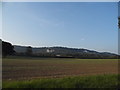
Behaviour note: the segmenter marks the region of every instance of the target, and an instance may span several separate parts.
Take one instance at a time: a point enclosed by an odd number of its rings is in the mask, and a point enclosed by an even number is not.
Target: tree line
[[[57,58],[74,58],[89,59],[101,59],[99,58],[104,59],[109,59],[110,57],[110,59],[114,58],[118,58],[118,56],[116,55],[107,55],[96,53],[98,54],[92,53],[82,53],[84,52],[81,53],[74,51],[76,49],[72,50],[75,52],[73,52],[68,49],[67,51],[66,48],[62,48],[63,47],[59,48],[64,50],[65,49],[65,51],[62,51],[66,53],[58,53],[52,52],[46,53],[48,52],[44,53],[38,53],[36,54],[35,52],[34,54],[31,46],[26,47],[26,49],[25,53],[19,53],[14,50],[14,47],[11,43],[3,41],[2,42],[0,45],[2,45],[2,56],[5,57],[9,55],[18,56],[22,56],[37,57],[42,57]],[[59,49],[58,50],[59,52]]]
[[[49,57],[54,58],[52,57],[57,58],[75,58],[90,59],[97,59],[101,58],[103,59],[107,59],[111,58],[109,59],[116,58],[120,57],[120,56],[116,55],[108,55],[102,54],[96,53],[98,54],[92,53],[83,53],[83,52],[81,53],[76,49],[71,50],[71,49],[64,47],[59,47],[58,51],[59,51],[63,50],[61,51],[65,53],[57,52],[52,52],[46,53],[48,52],[44,53],[43,52],[39,53],[36,54],[35,52],[34,54],[31,46],[26,47],[26,49],[25,53],[19,53],[14,50],[14,47],[11,43],[0,40],[0,48],[2,45],[2,56],[5,57],[9,55],[20,56],[24,56],[39,57]],[[44,49],[46,49],[45,47]],[[55,50],[55,47],[54,48]]]

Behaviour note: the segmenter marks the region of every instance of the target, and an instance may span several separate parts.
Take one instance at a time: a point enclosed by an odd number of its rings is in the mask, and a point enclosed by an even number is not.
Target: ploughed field
[[[18,57],[11,57],[7,58],[3,58],[2,63],[3,67],[2,68],[2,77],[3,81],[14,80],[29,80],[41,78],[57,78],[61,77],[76,76],[81,76],[85,75],[90,76],[88,75],[109,74],[117,74],[118,72],[118,60],[116,59],[83,59],[65,58],[42,58]]]

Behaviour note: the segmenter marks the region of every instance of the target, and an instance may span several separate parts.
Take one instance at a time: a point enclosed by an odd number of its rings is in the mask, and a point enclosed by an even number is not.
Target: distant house
[[[58,57],[62,56],[58,54],[59,55],[55,55]]]
[[[85,50],[83,51],[86,53],[89,51]]]
[[[53,49],[49,49],[49,47],[46,51],[47,53],[51,53],[55,51]]]

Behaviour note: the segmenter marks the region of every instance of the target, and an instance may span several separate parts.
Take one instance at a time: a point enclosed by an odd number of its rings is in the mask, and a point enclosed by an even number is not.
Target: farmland
[[[50,82],[48,79],[50,79],[54,82],[57,79],[61,79],[64,81],[62,78],[65,78],[65,81],[67,77],[71,77],[72,79],[75,77],[88,77],[96,75],[103,75],[102,77],[107,75],[107,77],[109,77],[108,81],[109,80],[111,79],[109,78],[112,77],[111,80],[114,79],[115,83],[114,82],[112,83],[116,84],[115,78],[115,76],[117,81],[116,73],[117,75],[118,71],[118,60],[116,59],[84,59],[64,58],[36,58],[16,57],[11,57],[7,58],[4,58],[2,64],[3,62],[3,88],[6,84],[9,85],[9,82],[15,82],[20,81],[20,82],[24,81],[28,82],[29,81],[42,79],[47,81]],[[111,76],[109,76],[110,74]],[[94,76],[96,77],[98,76]],[[79,80],[78,78],[77,80]],[[108,79],[104,79],[106,80]],[[95,78],[94,79],[95,81]]]

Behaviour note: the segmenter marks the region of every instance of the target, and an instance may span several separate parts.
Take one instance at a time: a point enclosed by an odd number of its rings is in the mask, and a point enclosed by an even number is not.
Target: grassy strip
[[[72,77],[56,78],[40,79],[29,80],[23,81],[3,81],[3,88],[117,88],[118,84],[118,75],[95,75],[91,76],[76,76]]]

